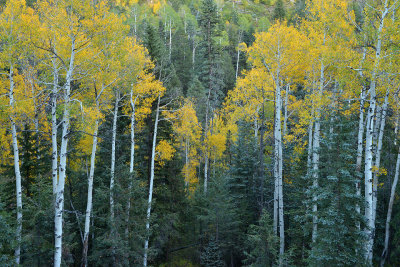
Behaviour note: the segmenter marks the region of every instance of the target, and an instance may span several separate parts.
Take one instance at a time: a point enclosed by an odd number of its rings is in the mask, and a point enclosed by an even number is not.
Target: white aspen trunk
[[[377,34],[377,39],[375,59],[374,66],[371,75],[371,82],[369,92],[370,96],[370,100],[367,117],[366,141],[365,158],[365,214],[367,225],[365,232],[366,232],[367,240],[365,246],[365,258],[368,264],[372,266],[374,235],[373,231],[375,227],[373,217],[373,174],[372,170],[373,162],[373,141],[374,119],[376,104],[376,84],[378,69],[381,57],[382,37],[382,33],[385,17],[388,12],[388,0],[385,0],[385,8],[381,18]]]
[[[283,192],[283,174],[282,176],[283,170],[283,163],[282,144],[282,140],[280,141],[279,152],[279,165],[280,163],[279,170],[278,188],[279,202],[279,221],[280,241],[280,255],[283,255],[285,250],[285,236],[284,217],[284,213]],[[282,265],[283,264],[282,259],[281,258],[280,264]]]
[[[110,206],[110,214],[111,232],[111,236],[114,237],[115,235],[115,224],[114,195],[115,173],[115,169],[116,147],[116,136],[117,128],[118,108],[120,97],[120,93],[118,89],[116,92],[115,100],[115,104],[113,117],[112,138],[112,151],[111,156],[110,179],[110,194],[109,198]],[[112,248],[112,252],[113,262],[114,266],[116,261],[115,254],[116,254],[115,250],[115,246],[113,243]]]
[[[280,81],[277,79],[275,82],[276,86],[275,97],[275,111],[274,134],[274,174],[275,186],[274,195],[275,199],[274,206],[277,211],[279,226],[280,247],[279,254],[283,256],[284,250],[284,227],[283,212],[283,208],[282,169],[282,142],[281,119],[281,108],[282,104],[281,93]],[[281,260],[280,258],[279,265],[282,264]],[[274,210],[274,220],[276,215]]]
[[[188,138],[186,138],[185,143],[185,167],[186,165],[185,174],[185,187],[188,187],[189,183],[189,156],[188,158],[189,150],[189,142]]]
[[[257,116],[255,114],[254,121],[254,133],[255,141],[255,145],[257,145],[258,135],[258,127],[259,129],[258,124]]]
[[[53,86],[51,94],[51,113],[52,145],[52,171],[53,193],[53,197],[55,198],[56,193],[57,189],[57,182],[58,164],[57,131],[57,116],[56,112],[57,106],[58,82],[58,70],[56,64],[56,59],[54,58],[52,59],[53,67]]]
[[[318,188],[319,184],[318,178],[319,178],[319,160],[320,138],[320,123],[319,118],[316,118],[315,125],[314,123],[313,143],[313,147],[312,168],[313,186],[314,191]],[[313,201],[313,209],[312,207],[313,214],[313,220],[312,239],[313,243],[315,242],[317,237],[318,223],[318,215],[316,214],[318,210],[317,201],[318,201],[318,197],[317,197],[314,192]]]
[[[75,53],[75,40],[72,40],[71,51],[69,66],[66,77],[65,89],[64,94],[64,103],[63,122],[62,137],[60,155],[59,175],[59,179],[57,185],[57,190],[55,204],[55,240],[54,263],[54,267],[60,267],[62,259],[62,250],[63,220],[64,198],[64,191],[66,175],[67,149],[69,139],[70,113],[70,94],[72,77],[74,65]]]
[[[129,222],[131,203],[131,198],[133,183],[134,162],[135,144],[135,105],[137,97],[133,101],[133,90],[131,90],[131,106],[132,110],[131,117],[131,134],[130,139],[131,137],[130,162],[130,167],[129,169],[130,175],[128,187],[128,198],[126,208],[125,233],[125,237],[128,241],[129,233],[129,226],[128,228]]]
[[[312,166],[313,188],[315,191],[319,185],[319,174],[320,142],[320,108],[316,108],[316,113],[314,126],[313,141],[313,149]],[[314,191],[313,202],[313,219],[312,240],[313,244],[316,241],[318,228],[318,215],[316,214],[318,210],[318,206],[317,203],[318,199]],[[324,64],[321,59],[320,79],[319,94],[321,98],[324,87],[324,83],[325,79],[324,74],[325,68]]]
[[[118,89],[116,92],[115,100],[115,104],[113,117],[112,136],[112,145],[111,158],[110,179],[110,215],[112,227],[112,231],[113,233],[114,225],[114,216],[115,218],[114,209],[114,189],[115,177],[115,173],[116,141],[117,124],[118,112],[118,108],[120,97],[120,93]]]
[[[381,257],[381,261],[380,266],[383,267],[385,263],[387,257],[389,244],[390,232],[390,225],[392,213],[393,205],[395,197],[396,189],[399,177],[400,167],[400,148],[399,150],[396,164],[395,175],[392,186],[391,191],[390,197],[387,214],[385,229],[385,235],[384,248]]]
[[[283,136],[286,136],[287,132],[287,128],[288,112],[287,108],[288,106],[288,98],[290,91],[290,84],[287,84],[286,88],[284,104],[284,123]]]
[[[373,154],[376,155],[377,151],[378,138],[380,125],[382,112],[382,108],[378,105],[376,105],[375,122],[374,121],[373,135],[373,139],[374,149]]]
[[[211,86],[208,91],[207,102],[206,113],[205,122],[204,141],[205,142],[206,142],[205,156],[204,175],[204,193],[207,193],[208,175],[208,163],[209,159],[208,144],[207,146],[208,141],[207,139],[209,130],[208,125],[209,116],[210,106]]]
[[[196,47],[194,39],[195,38],[193,35],[193,42],[192,57],[192,67],[194,70],[195,62],[195,57]]]
[[[376,215],[377,198],[378,182],[380,163],[381,154],[383,142],[383,138],[386,119],[387,108],[388,104],[388,100],[389,90],[387,90],[387,91],[383,105],[381,109],[381,113],[380,120],[378,135],[376,154],[375,163],[376,170],[373,174],[373,193],[372,218],[373,222],[372,223],[375,227]],[[375,228],[372,231],[375,235]]]
[[[134,35],[136,38],[137,32],[137,17],[136,10],[135,8],[134,19]]]
[[[171,60],[172,43],[172,22],[170,17],[169,26],[169,60]]]
[[[93,185],[95,165],[95,161],[98,136],[97,138],[98,132],[99,122],[97,119],[95,122],[95,127],[93,135],[93,140],[91,156],[90,165],[90,170],[88,178],[88,189],[87,204],[85,216],[85,224],[83,240],[83,247],[82,266],[87,266],[88,241],[89,237],[90,227],[90,220],[92,212],[92,208],[93,198],[92,199],[93,191]]]
[[[365,98],[364,89],[363,87],[360,97],[359,118],[358,132],[357,143],[357,149],[356,168],[357,173],[361,173],[362,162],[363,150],[363,146],[364,124],[364,108]],[[357,176],[356,189],[356,193],[357,197],[361,197],[361,181]],[[360,213],[360,207],[357,203],[356,208],[356,210],[359,215]],[[360,222],[358,221],[356,225],[359,230],[360,230]]]
[[[208,160],[209,162],[208,153],[208,146],[206,146],[205,157],[204,175],[204,193],[207,193],[208,179]]]
[[[307,174],[309,174],[312,166],[312,160],[313,142],[313,127],[314,125],[312,121],[311,121],[308,128],[308,146],[307,153],[308,151],[307,158]]]
[[[159,116],[160,96],[159,94],[158,98],[156,114],[154,129],[153,139],[152,150],[151,164],[150,177],[149,194],[148,199],[148,203],[146,221],[146,235],[144,250],[144,255],[143,266],[147,267],[147,260],[149,241],[149,235],[150,223],[151,207],[152,201],[153,187],[154,179],[155,157],[155,151],[156,147],[157,135]]]
[[[273,227],[274,235],[276,236],[278,233],[278,216],[279,198],[279,193],[278,195],[279,187],[279,183],[277,178],[279,169],[279,167],[274,164],[274,197],[273,216]],[[274,158],[277,157],[279,152],[277,151],[275,147],[274,148]],[[275,137],[275,132],[274,134],[274,139]]]
[[[239,68],[240,55],[240,51],[239,46],[241,39],[241,34],[242,34],[240,30],[239,31],[239,40],[237,50],[237,57],[236,66],[235,77],[237,81]]]
[[[22,192],[21,179],[22,181],[20,170],[19,150],[17,136],[16,127],[14,118],[13,114],[14,110],[14,91],[13,66],[14,65],[10,64],[9,79],[10,85],[9,90],[9,94],[11,113],[10,118],[11,124],[12,142],[13,148],[14,168],[16,180],[16,191],[17,213],[17,226],[16,233],[17,245],[15,249],[15,261],[18,266],[20,263],[21,246],[22,224]]]
[[[398,115],[395,123],[395,136],[397,136],[399,125],[399,119],[400,115],[399,117]],[[397,140],[395,137],[394,144],[395,145],[397,145]]]

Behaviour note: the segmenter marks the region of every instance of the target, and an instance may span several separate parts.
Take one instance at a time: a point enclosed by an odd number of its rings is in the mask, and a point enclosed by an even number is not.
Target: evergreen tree
[[[354,139],[356,127],[352,121],[337,112],[332,113],[330,119],[326,120],[323,126],[324,136],[321,148],[321,166],[323,166],[320,171],[320,186],[317,190],[318,200],[318,236],[313,246],[308,260],[310,266],[347,266],[356,264],[362,262],[362,233],[356,226],[358,221],[362,219],[360,215],[355,211],[356,204],[360,204],[360,200],[355,191],[355,154]]]
[[[286,13],[284,5],[283,0],[277,0],[275,3],[273,15],[273,20],[284,20],[286,15]]]
[[[246,266],[256,267],[267,266],[274,266],[276,262],[276,258],[278,253],[277,249],[278,243],[278,237],[274,235],[273,231],[272,222],[269,214],[264,210],[258,222],[258,224],[249,226],[249,230],[247,235],[246,246],[246,258],[244,262]]]

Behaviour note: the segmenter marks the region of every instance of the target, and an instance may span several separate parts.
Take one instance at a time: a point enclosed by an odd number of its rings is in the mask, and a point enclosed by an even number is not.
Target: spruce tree
[[[355,191],[355,145],[354,141],[355,131],[355,122],[336,111],[327,118],[322,125],[324,139],[323,137],[321,148],[321,165],[319,187],[316,191],[318,198],[318,236],[312,248],[308,261],[310,266],[347,266],[356,264],[362,262],[362,233],[356,226],[358,221],[362,220],[361,216],[356,212],[356,204],[362,204]]]

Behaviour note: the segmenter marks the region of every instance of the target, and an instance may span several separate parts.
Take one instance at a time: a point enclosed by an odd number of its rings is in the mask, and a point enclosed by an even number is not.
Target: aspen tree
[[[30,23],[37,23],[33,10],[27,7],[24,0],[12,0],[7,2],[0,16],[0,37],[2,44],[2,50],[0,54],[0,66],[9,71],[6,74],[8,81],[6,94],[9,98],[9,116],[11,132],[14,167],[16,186],[16,204],[17,224],[16,234],[17,244],[15,250],[15,264],[20,265],[22,233],[22,193],[20,163],[20,154],[17,136],[17,126],[18,120],[15,113],[17,104],[15,94],[18,89],[14,78],[18,75],[18,68],[24,55],[28,46],[28,40],[26,37],[30,32],[29,27]]]
[[[320,0],[316,1],[307,1],[308,19],[303,21],[302,29],[308,37],[310,41],[309,52],[315,60],[311,63],[313,72],[309,73],[314,81],[312,87],[315,94],[313,102],[315,106],[314,112],[311,168],[312,168],[313,190],[318,190],[319,184],[320,137],[321,125],[321,109],[324,104],[324,92],[331,79],[328,75],[327,71],[331,64],[339,58],[341,51],[346,51],[346,47],[350,45],[353,29],[349,21],[354,18],[354,14],[348,12],[346,1],[333,0],[325,1]],[[318,196],[314,192],[312,209],[313,215],[313,222],[312,239],[314,243],[317,239],[318,217]]]
[[[87,263],[88,243],[93,201],[93,185],[97,146],[98,140],[98,128],[103,119],[102,111],[111,104],[106,100],[112,98],[111,91],[113,84],[117,82],[119,78],[118,73],[119,68],[116,65],[119,61],[117,54],[124,46],[122,35],[127,32],[127,27],[123,26],[122,21],[113,14],[108,12],[106,6],[100,6],[97,12],[104,16],[97,23],[102,26],[103,34],[97,36],[92,40],[94,44],[90,52],[93,61],[87,63],[87,69],[93,68],[94,72],[90,74],[85,83],[91,89],[86,96],[84,93],[81,100],[85,105],[87,102],[87,109],[85,114],[89,115],[85,126],[89,128],[85,131],[93,135],[84,137],[84,139],[92,138],[91,144],[90,169],[88,177],[88,191],[85,216],[85,225],[83,237],[83,241],[82,264],[86,267]],[[99,19],[95,17],[94,20]]]
[[[307,43],[304,36],[294,28],[290,26],[286,26],[285,23],[278,22],[271,27],[267,33],[257,33],[255,42],[249,49],[250,60],[256,68],[266,68],[273,81],[275,96],[275,111],[274,134],[274,177],[275,181],[274,202],[274,231],[279,224],[280,248],[280,255],[283,256],[285,241],[283,207],[283,179],[282,175],[283,171],[282,138],[281,120],[282,106],[282,80],[292,75],[294,77],[304,67],[300,62],[301,46],[298,45]],[[280,259],[280,264],[284,263]]]
[[[63,101],[62,132],[59,160],[58,173],[55,202],[55,239],[54,266],[60,266],[62,259],[63,215],[64,209],[64,190],[66,177],[67,157],[68,145],[70,134],[71,102],[72,98],[72,84],[78,63],[82,61],[84,57],[84,52],[88,47],[94,35],[99,34],[95,31],[98,22],[96,19],[96,8],[90,1],[63,1],[49,0],[38,3],[38,12],[46,31],[46,36],[34,45],[48,52],[51,55],[59,59],[62,65],[62,72],[65,76],[65,80],[62,97]],[[104,2],[98,2],[97,7],[104,6]]]
[[[373,140],[375,125],[375,121],[377,89],[377,85],[381,66],[382,56],[385,52],[383,46],[386,41],[387,37],[384,32],[387,18],[391,10],[395,9],[399,5],[399,1],[392,1],[386,0],[380,5],[379,5],[368,12],[369,15],[366,20],[365,25],[369,26],[370,23],[375,26],[376,31],[374,34],[375,53],[371,57],[370,84],[368,92],[370,98],[367,113],[367,117],[365,153],[365,168],[364,172],[365,176],[365,215],[367,224],[365,231],[367,236],[367,240],[365,244],[365,258],[368,264],[372,264],[375,224],[374,216],[373,183],[373,165],[374,147]],[[379,12],[380,16],[377,20],[373,16],[374,12]],[[373,8],[369,5],[366,5],[366,8]]]
[[[385,227],[385,233],[384,248],[382,252],[381,257],[380,266],[383,267],[385,264],[386,260],[388,256],[389,241],[390,235],[390,226],[393,208],[393,205],[396,193],[396,190],[398,182],[400,170],[400,147],[399,150],[395,167],[395,175],[392,184],[388,206]],[[398,129],[398,125],[395,125],[396,129]],[[397,136],[394,137],[397,138]],[[396,141],[395,144],[396,146]]]

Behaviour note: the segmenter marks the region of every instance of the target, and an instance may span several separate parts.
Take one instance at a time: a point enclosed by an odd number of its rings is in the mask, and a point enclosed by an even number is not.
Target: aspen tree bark
[[[115,100],[115,104],[113,117],[112,136],[112,145],[111,158],[110,179],[110,200],[109,198],[110,204],[110,215],[112,227],[112,231],[113,231],[114,225],[114,216],[115,218],[114,209],[114,194],[115,172],[115,168],[116,146],[116,138],[117,126],[118,112],[118,108],[120,97],[120,93],[118,89],[116,92]]]
[[[287,110],[288,104],[288,98],[290,91],[290,84],[288,83],[286,87],[285,98],[284,103],[284,123],[283,132],[283,136],[286,136],[287,132],[287,128],[288,112],[288,108]]]
[[[279,227],[280,247],[279,254],[283,256],[284,250],[284,227],[283,204],[283,194],[282,171],[282,162],[283,164],[282,155],[282,142],[281,119],[281,105],[282,105],[280,81],[279,80],[275,82],[276,86],[275,99],[275,110],[274,141],[274,167],[275,185],[275,189],[276,193],[273,195],[276,195],[278,199],[278,205]]]
[[[97,119],[95,122],[95,127],[93,135],[93,140],[91,156],[90,165],[90,170],[88,180],[88,189],[87,204],[85,216],[85,224],[83,240],[83,249],[82,262],[82,266],[87,266],[87,262],[88,244],[90,228],[90,220],[92,212],[92,205],[93,201],[92,197],[93,193],[93,185],[95,165],[95,161],[97,146],[99,121]]]
[[[310,119],[310,122],[308,128],[308,142],[307,167],[307,175],[309,178],[312,165],[313,145],[313,132],[314,124],[313,119]],[[311,118],[313,118],[314,114],[314,106],[312,102]]]
[[[383,138],[386,119],[387,110],[388,102],[389,90],[387,90],[385,97],[385,99],[382,108],[381,106],[381,111],[379,128],[377,141],[377,145],[375,161],[375,166],[376,170],[373,174],[373,190],[372,217],[372,224],[374,225],[373,234],[375,234],[376,209],[377,205],[377,200],[378,180],[380,165],[381,154],[383,142]]]
[[[188,170],[189,164],[189,156],[188,158],[189,150],[189,142],[188,138],[186,138],[185,143],[185,164],[186,168],[185,173],[185,187],[188,187],[189,181],[189,168]]]
[[[208,147],[207,143],[208,143],[207,137],[208,139],[208,134],[209,128],[208,128],[210,108],[210,100],[212,87],[211,86],[211,76],[209,79],[209,87],[207,100],[206,111],[205,123],[204,138],[204,142],[206,142],[206,148],[204,154],[205,152],[204,158],[205,156],[204,175],[204,193],[207,193],[208,175],[208,164],[209,158]],[[211,70],[209,70],[209,75],[211,75]]]
[[[130,155],[130,166],[129,170],[130,174],[128,186],[128,198],[126,207],[125,234],[125,238],[128,239],[129,235],[129,226],[128,228],[130,214],[131,202],[131,197],[133,184],[134,166],[135,143],[135,105],[137,97],[133,101],[133,90],[131,90],[131,106],[132,110],[131,117],[131,133],[130,140],[131,144]]]
[[[169,26],[169,60],[171,60],[172,43],[172,22],[170,17]]]
[[[363,146],[364,124],[364,109],[365,97],[365,93],[364,91],[365,87],[363,87],[360,97],[359,118],[358,132],[357,141],[357,150],[356,167],[356,171],[357,173],[361,173],[362,162],[363,150]],[[356,193],[357,197],[361,197],[361,181],[357,176],[356,189]],[[356,208],[356,210],[359,215],[360,213],[360,207],[357,203]],[[360,223],[358,220],[357,224],[357,228],[360,229]]]
[[[55,204],[55,241],[54,262],[54,266],[57,267],[61,266],[62,252],[62,242],[63,230],[62,226],[63,220],[64,198],[64,191],[66,175],[67,149],[69,138],[70,114],[70,100],[72,76],[73,71],[74,67],[75,52],[75,41],[73,38],[71,48],[71,52],[69,66],[66,76],[66,81],[64,91],[64,102],[63,123],[60,156],[59,175],[59,179],[57,185],[57,190]]]
[[[319,184],[318,177],[319,179],[318,171],[319,173],[319,160],[320,138],[320,123],[318,118],[317,118],[314,125],[313,142],[313,149],[312,166],[313,188],[315,190],[318,188]],[[318,206],[317,204],[318,198],[314,192],[313,201],[313,209],[312,207],[313,215],[313,224],[312,237],[312,241],[315,242],[317,237],[318,223],[318,215],[316,214],[318,210]]]
[[[390,225],[393,207],[393,205],[395,197],[396,189],[399,177],[400,167],[400,147],[398,152],[396,165],[395,170],[395,175],[392,186],[391,191],[387,214],[385,229],[385,235],[384,248],[382,253],[381,258],[380,266],[383,267],[385,263],[388,253],[389,242],[390,234]]]
[[[150,179],[148,202],[146,221],[146,236],[144,249],[144,253],[143,266],[147,266],[148,247],[149,245],[149,238],[150,232],[149,234],[150,224],[151,206],[152,202],[153,186],[154,180],[155,158],[155,151],[156,147],[157,135],[159,116],[160,100],[160,96],[159,94],[158,98],[156,114],[154,129],[153,139],[152,150],[151,162]]]
[[[58,130],[57,121],[57,116],[56,112],[57,106],[58,82],[58,69],[56,63],[56,59],[54,58],[52,59],[53,67],[53,86],[51,94],[51,113],[52,147],[52,171],[53,193],[54,198],[57,190],[57,186],[58,160],[57,136],[57,128]]]
[[[311,121],[308,128],[308,137],[307,160],[307,174],[309,174],[312,166],[312,160],[313,142],[313,127],[314,125],[312,121]]]
[[[366,88],[365,81],[362,81],[363,85],[362,84],[362,89],[360,93],[359,119],[357,141],[357,145],[356,168],[356,175],[361,175],[362,160],[363,154],[363,146],[364,130],[365,132],[364,125],[364,110],[366,97],[365,92],[366,94]],[[365,46],[363,49],[363,53],[358,73],[362,80],[364,77],[363,70],[363,66],[366,56],[367,50]],[[361,177],[356,177],[356,193],[357,197],[361,198]],[[361,211],[359,204],[356,204],[356,211],[359,215]],[[360,230],[360,223],[358,220],[356,224],[358,230]]]
[[[21,245],[22,223],[22,192],[20,167],[19,150],[17,136],[15,121],[13,114],[14,110],[14,80],[13,76],[14,74],[13,65],[10,63],[9,78],[10,85],[9,90],[9,102],[11,110],[10,120],[11,122],[12,144],[13,148],[14,168],[16,180],[16,191],[17,213],[17,226],[16,233],[17,245],[15,249],[15,261],[18,266],[20,263]]]
[[[368,264],[372,265],[374,235],[373,231],[375,227],[373,217],[373,169],[372,171],[373,163],[373,148],[374,150],[373,141],[374,120],[376,105],[376,87],[379,63],[381,58],[382,38],[382,31],[384,26],[385,18],[388,13],[388,0],[385,0],[384,8],[377,33],[377,38],[375,58],[374,66],[371,75],[371,80],[369,92],[370,100],[367,116],[366,142],[365,155],[365,214],[367,225],[365,230],[367,238],[365,245],[365,258]]]
[[[319,185],[319,175],[320,141],[320,108],[317,108],[315,114],[316,114],[315,118],[313,138],[313,147],[312,166],[313,188],[315,191]],[[318,197],[314,191],[313,201],[313,205],[312,209],[313,213],[313,219],[312,240],[313,244],[317,239],[318,222],[318,215],[316,214],[318,210],[318,204],[317,206]],[[324,75],[325,68],[324,64],[321,59],[320,80],[319,93],[319,97],[321,97],[323,91],[325,78]]]
[[[239,39],[237,49],[237,58],[236,63],[235,78],[237,81],[239,68],[240,55],[240,51],[239,46],[241,39],[242,33],[239,29]]]
[[[111,231],[111,235],[114,236],[115,234],[115,224],[114,195],[115,173],[115,169],[116,147],[116,139],[117,125],[118,111],[118,107],[120,99],[120,93],[118,89],[116,92],[115,100],[115,104],[113,117],[112,138],[111,164],[110,173],[110,194],[109,198],[110,206],[110,215]],[[113,256],[113,263],[114,265],[116,261],[115,254],[115,245],[113,244],[112,252]]]

